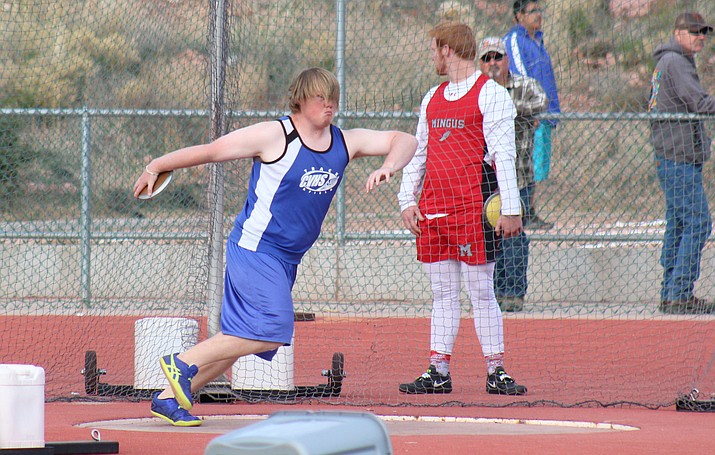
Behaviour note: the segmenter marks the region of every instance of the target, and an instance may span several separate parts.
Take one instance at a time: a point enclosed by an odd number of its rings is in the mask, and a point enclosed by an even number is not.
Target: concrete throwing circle
[[[567,434],[590,433],[638,430],[640,428],[619,424],[575,421],[499,418],[436,417],[430,416],[378,416],[385,424],[390,436],[433,435],[488,435]],[[215,415],[213,416],[201,416],[203,423],[200,427],[174,427],[158,418],[118,419],[83,423],[76,426],[84,428],[131,431],[156,432],[187,432],[217,434],[224,434],[266,419],[268,415]]]

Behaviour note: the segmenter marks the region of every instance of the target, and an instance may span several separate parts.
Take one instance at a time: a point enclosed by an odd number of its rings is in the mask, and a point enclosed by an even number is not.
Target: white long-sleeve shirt
[[[512,100],[506,89],[492,80],[488,80],[484,85],[478,96],[478,105],[483,117],[483,130],[487,148],[484,160],[495,167],[498,185],[502,200],[502,215],[519,215],[521,211],[515,168],[516,147],[515,149],[514,120],[517,114]],[[404,168],[400,191],[398,197],[401,211],[416,204],[424,181],[427,156],[429,126],[427,120],[427,106],[439,86],[435,86],[427,93],[421,103],[419,120],[416,132],[418,148],[411,162]],[[464,97],[474,85],[481,73],[477,71],[463,81],[450,83],[445,87],[444,96],[450,102]],[[426,216],[442,215],[444,214],[422,214]]]

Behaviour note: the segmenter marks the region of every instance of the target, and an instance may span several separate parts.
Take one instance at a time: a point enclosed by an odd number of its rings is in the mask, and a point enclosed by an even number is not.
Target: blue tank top
[[[338,127],[330,125],[331,145],[326,151],[315,151],[304,145],[290,118],[286,116],[280,119],[286,139],[286,147],[282,157],[272,162],[264,162],[254,157],[249,183],[247,199],[242,211],[237,215],[229,240],[248,250],[272,254],[290,263],[299,263],[302,257],[318,238],[321,227],[349,160],[349,156],[342,133]]]

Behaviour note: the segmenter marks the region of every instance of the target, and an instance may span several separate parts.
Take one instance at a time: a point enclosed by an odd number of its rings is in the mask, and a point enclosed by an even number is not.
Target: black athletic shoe
[[[518,384],[508,375],[502,367],[497,367],[495,373],[488,375],[486,383],[486,391],[490,394],[517,395],[524,395],[527,391],[526,387]]]
[[[689,298],[684,300],[672,301],[662,301],[659,307],[659,311],[665,314],[676,314],[680,315],[693,314],[710,314],[715,313],[715,304],[711,303],[706,300],[692,296]]]
[[[523,310],[524,302],[524,296],[509,296],[507,297],[497,297],[498,303],[502,312],[519,312]]]
[[[448,374],[444,376],[438,373],[433,365],[430,365],[427,372],[418,377],[414,382],[401,384],[398,391],[409,394],[435,394],[450,393],[452,390],[452,384],[450,375]]]
[[[554,227],[554,223],[543,220],[536,215],[531,215],[533,216],[528,216],[524,217],[523,223],[523,227],[533,230],[548,230]]]

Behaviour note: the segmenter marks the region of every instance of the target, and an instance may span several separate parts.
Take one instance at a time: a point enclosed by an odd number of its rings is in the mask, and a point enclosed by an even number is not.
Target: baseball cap
[[[506,52],[506,48],[501,38],[497,37],[487,37],[482,40],[479,45],[478,50],[478,58],[480,59],[484,56],[491,52],[495,52],[505,56]]]
[[[703,16],[698,13],[686,12],[677,16],[674,28],[677,30],[687,30],[691,32],[698,32],[707,31],[707,33],[713,32],[713,25],[707,24]]]

